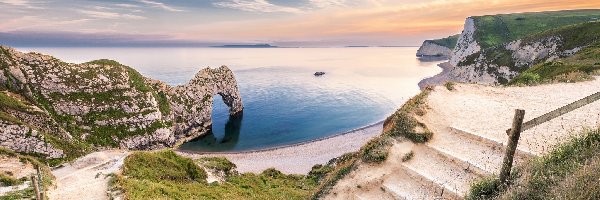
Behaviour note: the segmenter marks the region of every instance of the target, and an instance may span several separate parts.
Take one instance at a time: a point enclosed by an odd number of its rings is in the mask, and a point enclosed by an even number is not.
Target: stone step
[[[450,158],[454,158],[459,161],[472,167],[468,168],[480,175],[498,174],[502,165],[504,154],[504,149],[496,143],[483,141],[480,139],[476,140],[477,136],[469,136],[464,132],[460,132],[455,129],[450,128],[443,132],[436,133],[433,139],[429,141],[426,145],[434,150],[439,151],[444,155]],[[515,163],[520,163],[527,158],[517,154],[515,158]]]
[[[472,182],[483,177],[471,170],[471,166],[463,162],[452,157],[449,157],[440,152],[421,144],[414,147],[414,155],[412,159],[401,164],[410,172],[413,171],[413,175],[422,177],[421,180],[432,183],[427,186],[435,187],[436,184],[443,188],[444,194],[449,194],[450,196],[463,197],[468,191]]]
[[[358,194],[355,194],[355,198],[353,199],[360,200],[399,200],[390,193],[386,191],[380,189],[376,189],[376,190],[366,192]]]
[[[385,179],[383,183],[383,187],[387,191],[393,194],[395,198],[400,199],[441,199],[442,189],[439,185],[431,184],[431,182],[423,181],[421,176],[416,175],[412,175],[410,171],[407,171],[404,167],[396,172],[393,173],[393,175]]]
[[[449,127],[454,133],[459,134],[460,134],[465,137],[490,145],[496,146],[497,148],[501,148],[502,152],[504,152],[506,148],[506,147],[503,142],[507,142],[508,140],[508,136],[506,136],[506,141],[501,142],[491,138],[489,138],[475,132],[466,130],[466,129],[455,127]],[[523,158],[529,158],[534,157],[537,155],[529,151],[521,148],[517,148],[516,153],[518,155]]]

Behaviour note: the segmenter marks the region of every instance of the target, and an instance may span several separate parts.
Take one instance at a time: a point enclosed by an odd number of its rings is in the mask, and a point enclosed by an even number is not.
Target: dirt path
[[[457,84],[452,92],[440,85],[427,98],[427,114],[419,118],[434,134],[432,139],[424,144],[415,144],[404,141],[398,141],[393,145],[389,158],[384,163],[377,165],[362,164],[337,184],[324,199],[432,199],[436,198],[449,199],[460,199],[468,192],[469,186],[476,179],[493,174],[498,174],[501,165],[507,137],[505,130],[510,128],[515,109],[526,109],[525,121],[543,114],[600,91],[600,79],[588,82],[546,85],[531,87],[496,87],[468,84]],[[554,145],[563,142],[585,128],[595,128],[600,121],[600,102],[595,102],[521,133],[516,160],[517,164],[532,156],[542,155],[550,151]],[[401,158],[405,153],[410,151],[414,152],[414,158],[402,163]]]
[[[109,178],[105,175],[112,173],[117,172],[123,164],[125,157],[130,154],[128,151],[118,150],[110,150],[108,151],[94,152],[76,160],[72,164],[67,164],[63,167],[53,170],[52,172],[56,178],[56,187],[49,190],[48,194],[50,199],[76,200],[83,199],[96,200],[105,199],[109,199],[107,195],[108,185]]]

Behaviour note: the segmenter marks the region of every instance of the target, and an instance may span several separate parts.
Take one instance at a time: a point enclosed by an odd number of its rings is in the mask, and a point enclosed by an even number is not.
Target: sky
[[[506,13],[577,9],[600,8],[600,1],[594,0],[391,0],[188,0],[0,0],[0,44],[17,45],[138,45],[142,44],[189,45],[238,44],[265,43],[282,46],[338,46],[361,45],[402,45],[409,46],[420,45],[423,40],[446,37],[461,32],[465,18],[473,16]]]

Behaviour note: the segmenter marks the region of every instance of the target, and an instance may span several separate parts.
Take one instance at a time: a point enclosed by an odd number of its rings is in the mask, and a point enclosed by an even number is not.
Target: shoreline
[[[452,66],[448,61],[441,63],[437,65],[438,67],[442,68],[442,72],[433,76],[422,79],[418,84],[419,88],[422,90],[428,86],[432,86],[441,85],[449,81],[453,81],[453,77],[449,73]]]
[[[237,151],[227,152],[206,152],[200,151],[186,150],[174,149],[174,151],[189,154],[242,154],[262,152],[270,151],[274,151],[279,149],[290,148],[303,145],[330,139],[332,138],[339,137],[350,134],[377,126],[381,125],[382,127],[385,120],[382,120],[377,122],[364,126],[347,131],[320,138],[310,140],[302,142],[285,145],[254,150]]]
[[[233,152],[200,152],[196,151],[173,149],[177,154],[194,159],[205,157],[221,156],[226,158],[237,165],[237,170],[241,173],[251,172],[254,173],[260,173],[266,169],[270,168],[274,168],[286,174],[307,174],[315,164],[325,164],[330,160],[338,157],[346,153],[358,151],[361,147],[373,138],[382,134],[384,120],[378,122],[348,131],[325,137],[299,143],[263,149]],[[447,62],[441,62],[437,66],[442,68],[442,72],[430,77],[423,78],[418,84],[421,90],[428,86],[443,84],[451,79],[449,72],[452,66]]]
[[[325,164],[330,160],[346,153],[358,151],[363,145],[374,137],[379,136],[383,130],[383,121],[374,124],[325,138],[292,145],[265,150],[246,152],[205,153],[189,152],[175,150],[176,154],[195,159],[203,157],[211,157],[220,156],[225,157],[232,162],[236,164],[238,172],[243,173],[247,172],[260,173],[266,169],[270,168],[274,168],[286,174],[307,174],[315,164]]]

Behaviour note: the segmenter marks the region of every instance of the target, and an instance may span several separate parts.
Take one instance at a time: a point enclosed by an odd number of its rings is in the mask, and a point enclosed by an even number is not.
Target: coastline
[[[299,143],[264,149],[234,152],[199,152],[174,149],[177,154],[194,159],[204,157],[222,156],[235,163],[239,172],[244,173],[248,172],[259,173],[269,168],[275,168],[280,171],[287,174],[307,174],[315,164],[325,164],[330,160],[346,153],[358,151],[361,147],[374,137],[382,134],[384,120],[376,123],[326,137]],[[452,79],[449,73],[451,66],[449,62],[443,62],[437,65],[442,68],[442,72],[433,76],[422,79],[418,84],[421,90],[428,86],[440,85]]]
[[[383,127],[383,121],[377,123],[350,131],[328,137],[296,144],[268,149],[242,152],[212,153],[201,153],[175,150],[176,153],[185,157],[196,158],[216,156],[221,156],[225,157],[237,165],[237,170],[242,173],[248,172],[259,173],[269,168],[275,168],[284,173],[289,174],[307,174],[315,164],[324,164],[333,158],[338,157],[346,153],[358,151],[366,142],[381,134]]]
[[[428,86],[432,86],[441,85],[449,81],[453,80],[453,76],[451,76],[450,71],[452,67],[452,65],[451,65],[449,61],[438,64],[439,67],[442,68],[442,72],[431,77],[425,78],[421,80],[418,84],[419,88],[422,90]]]

